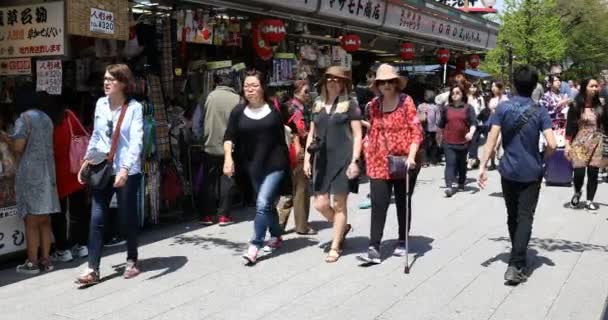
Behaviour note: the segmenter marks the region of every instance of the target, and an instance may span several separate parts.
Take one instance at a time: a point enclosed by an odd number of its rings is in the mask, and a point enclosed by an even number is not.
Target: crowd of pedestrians
[[[369,177],[371,218],[367,254],[361,257],[372,264],[381,264],[380,247],[389,207],[394,196],[398,221],[398,242],[393,251],[396,256],[407,255],[406,243],[412,223],[412,203],[417,177],[424,168],[445,162],[445,196],[449,198],[466,189],[468,171],[479,169],[478,184],[484,189],[488,183],[488,171],[498,169],[507,213],[507,223],[513,249],[504,280],[517,284],[527,277],[526,254],[545,169],[544,160],[553,156],[558,144],[553,128],[558,121],[566,123],[564,154],[573,166],[574,194],[569,204],[578,208],[586,174],[587,180],[585,207],[592,212],[599,209],[594,201],[600,171],[606,164],[608,114],[599,80],[591,78],[569,84],[561,79],[561,69],[555,67],[543,82],[533,67],[521,66],[514,71],[511,87],[514,92],[509,95],[503,82],[493,81],[488,96],[480,83],[472,83],[461,74],[453,78],[444,93],[429,87],[413,94],[406,76],[389,64],[382,64],[354,89],[351,72],[335,65],[326,70],[317,84],[298,79],[288,99],[272,98],[265,75],[255,70],[247,71],[238,87],[230,76],[217,74],[213,91],[200,102],[193,118],[193,132],[204,146],[202,192],[197,196],[201,224],[226,226],[234,222],[231,212],[236,194],[246,203],[256,203],[250,245],[243,257],[247,265],[255,265],[262,253],[281,249],[290,213],[294,210],[295,232],[302,237],[318,233],[308,221],[311,204],[334,227],[325,262],[334,263],[339,260],[352,225],[348,221],[349,194],[357,193],[361,176]],[[93,129],[80,170],[72,170],[69,157],[70,136],[87,134],[76,116],[52,98],[34,101],[26,93],[16,96],[22,111],[11,134],[0,133],[0,141],[7,143],[19,157],[16,184],[18,214],[25,219],[28,255],[25,263],[17,267],[17,272],[32,273],[52,270],[51,241],[54,232],[56,260],[88,256],[88,267],[76,281],[80,286],[99,283],[105,228],[112,197],[116,195],[119,232],[126,239],[127,261],[124,277],[128,279],[139,275],[137,197],[142,177],[143,112],[141,104],[132,98],[133,76],[126,65],[109,65],[103,79],[105,96],[97,100]],[[478,149],[485,144],[483,156],[479,158]],[[68,211],[70,232],[66,231]],[[235,87],[244,88],[240,95]]]

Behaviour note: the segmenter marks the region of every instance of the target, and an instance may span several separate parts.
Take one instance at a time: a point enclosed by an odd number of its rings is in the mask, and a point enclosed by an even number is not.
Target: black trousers
[[[457,181],[459,185],[463,185],[466,183],[467,161],[467,150],[466,146],[458,146],[456,147],[448,145],[445,145],[444,149],[446,161],[444,176],[445,176],[446,187],[453,187],[453,184]]]
[[[86,246],[88,241],[89,233],[90,215],[91,211],[90,206],[87,200],[88,195],[86,190],[82,190],[73,193],[60,201],[61,213],[51,214],[52,231],[54,235],[56,250],[68,250],[72,245],[77,244],[82,246]],[[69,226],[69,237],[68,234],[68,224],[67,217],[68,209],[70,213]]]
[[[405,241],[406,187],[406,180],[394,180],[372,179],[370,181],[371,215],[370,238],[369,245],[379,249],[386,221],[387,213],[391,200],[391,196],[394,189],[395,200],[399,229],[398,233],[399,241]],[[412,203],[411,201],[419,169],[410,171],[408,202],[408,209],[410,213],[408,221],[408,225],[411,230],[411,209]]]
[[[574,182],[575,192],[580,193],[582,189],[584,183],[585,173],[586,171],[588,177],[586,191],[586,197],[588,201],[593,201],[596,192],[598,187],[598,182],[599,168],[591,166],[584,168],[574,168]]]
[[[541,184],[541,180],[527,183],[515,182],[502,178],[502,189],[508,215],[508,228],[512,246],[511,255],[508,265],[520,268],[526,266],[526,259],[527,249],[531,235],[534,216],[539,197]]]
[[[201,216],[230,216],[230,211],[234,196],[237,192],[237,188],[233,178],[228,177],[223,174],[224,155],[218,155],[204,154],[203,159],[203,171],[204,169],[203,184],[199,198],[199,205]]]
[[[437,132],[425,132],[424,146],[426,159],[425,158],[426,162],[430,163],[434,165],[440,161],[440,152],[436,137]]]

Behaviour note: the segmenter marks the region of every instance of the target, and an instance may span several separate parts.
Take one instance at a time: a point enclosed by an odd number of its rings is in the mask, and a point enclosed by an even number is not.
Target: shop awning
[[[495,48],[499,25],[479,17],[431,0],[253,0],[234,0],[230,1],[220,0],[182,0],[183,2],[204,4],[211,5],[263,15],[279,17],[296,21],[345,29],[350,31],[377,35],[390,38],[394,38],[463,51],[477,51]]]
[[[428,74],[432,74],[443,71],[443,66],[439,64],[433,64],[429,65],[400,65],[400,69],[408,71],[412,75]],[[492,75],[477,70],[469,69],[465,69],[463,72],[465,75],[474,78],[481,79],[490,78]],[[456,67],[452,65],[447,66],[451,69],[455,69]]]

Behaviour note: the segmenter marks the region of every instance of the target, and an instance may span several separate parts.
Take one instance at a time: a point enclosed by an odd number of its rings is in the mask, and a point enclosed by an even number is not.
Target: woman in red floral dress
[[[383,64],[378,68],[375,81],[372,86],[380,91],[381,95],[372,100],[369,111],[370,127],[365,146],[365,155],[367,163],[367,174],[370,178],[371,214],[370,240],[367,260],[372,263],[380,263],[380,245],[393,190],[395,195],[399,228],[399,242],[394,252],[395,256],[403,256],[405,252],[405,229],[406,189],[405,180],[391,179],[389,173],[387,155],[407,156],[409,168],[417,168],[410,172],[408,204],[411,213],[411,199],[419,170],[415,158],[418,149],[423,140],[423,130],[416,113],[416,107],[411,97],[400,93],[405,85],[405,81],[399,77],[395,68],[388,64]],[[408,224],[411,220],[410,214]]]

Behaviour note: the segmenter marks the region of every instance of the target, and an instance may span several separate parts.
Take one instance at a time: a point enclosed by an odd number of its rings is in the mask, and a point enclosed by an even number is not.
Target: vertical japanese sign
[[[319,14],[327,16],[334,17],[346,20],[355,20],[362,23],[379,26],[383,23],[386,9],[386,1],[382,0],[321,0],[321,5]]]
[[[52,2],[0,8],[0,58],[28,57],[35,56],[64,55],[64,1]]]
[[[95,8],[91,8],[90,23],[90,31],[93,32],[108,34],[114,34],[115,30],[115,18],[112,12],[99,9]]]
[[[61,60],[45,60],[43,61],[37,61],[37,66],[36,70],[37,78],[37,82],[36,91],[45,91],[50,94],[55,95],[60,95],[62,90],[62,65]]]

